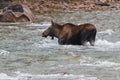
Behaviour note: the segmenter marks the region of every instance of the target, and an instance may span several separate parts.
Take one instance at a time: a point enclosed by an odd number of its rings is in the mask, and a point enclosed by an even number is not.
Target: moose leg
[[[90,40],[89,41],[91,46],[94,46],[95,42],[96,32],[96,30],[92,30],[91,35],[88,36],[90,36]]]
[[[90,45],[93,46],[94,46],[95,42],[94,40],[90,40]]]
[[[58,43],[62,45],[66,44],[66,39],[64,38],[59,38],[58,41]]]
[[[85,40],[81,41],[81,45],[86,46],[87,41],[83,41]]]
[[[67,44],[68,44],[67,38],[67,34],[63,35],[61,35],[58,39],[58,43],[62,45]]]
[[[81,45],[86,46],[88,34],[87,36],[87,30],[85,30],[81,32],[79,36],[80,38]]]

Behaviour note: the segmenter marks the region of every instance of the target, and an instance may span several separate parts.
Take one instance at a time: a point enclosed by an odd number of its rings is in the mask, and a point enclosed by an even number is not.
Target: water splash
[[[111,42],[106,40],[102,40],[100,39],[96,41],[95,47],[97,50],[106,51],[119,51],[120,49],[120,41],[115,42]]]

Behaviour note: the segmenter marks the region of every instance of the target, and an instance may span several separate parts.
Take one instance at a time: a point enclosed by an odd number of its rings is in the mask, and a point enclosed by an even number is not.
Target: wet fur
[[[44,37],[51,36],[53,40],[55,36],[57,39],[58,37],[58,40],[59,44],[63,45],[67,44],[78,45],[86,45],[86,42],[89,42],[91,46],[94,46],[96,34],[97,31],[94,25],[89,23],[79,25],[75,25],[70,23],[67,23],[63,25],[60,25],[56,23],[52,22],[52,23],[51,27],[50,27],[43,32],[42,36]]]

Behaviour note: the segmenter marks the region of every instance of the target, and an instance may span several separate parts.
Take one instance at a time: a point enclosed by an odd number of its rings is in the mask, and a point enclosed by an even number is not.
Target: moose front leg
[[[58,41],[58,43],[62,45],[66,44],[66,39],[64,38],[59,38]]]
[[[58,43],[62,45],[68,44],[67,36],[68,38],[67,34],[63,34],[65,35],[60,35],[58,39]]]

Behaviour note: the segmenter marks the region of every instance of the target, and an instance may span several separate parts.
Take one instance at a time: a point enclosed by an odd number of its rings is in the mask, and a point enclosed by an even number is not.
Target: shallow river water
[[[38,20],[34,23],[0,23],[0,80],[120,80],[120,10],[111,10],[109,11],[102,11],[84,12],[82,11],[66,13],[56,13],[52,14],[36,15],[36,16]],[[95,46],[90,46],[88,43],[87,46],[81,46],[75,45],[77,46],[69,45],[59,45],[57,41],[57,39],[53,40],[52,41],[50,37],[46,38],[41,37],[41,33],[49,26],[50,26],[50,20],[52,19],[57,22],[62,24],[68,22],[75,23],[73,24],[91,23],[95,25],[97,29],[98,33],[97,34]]]

